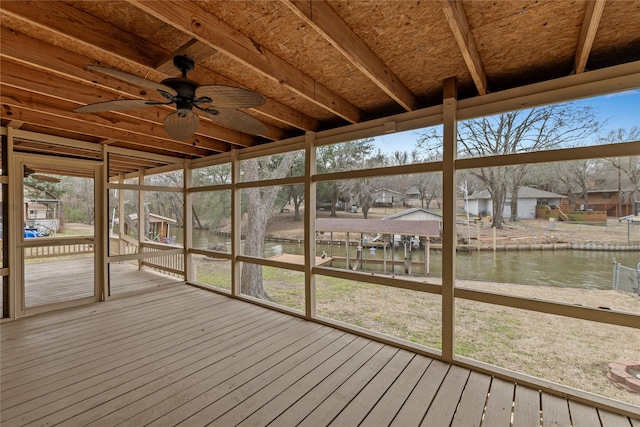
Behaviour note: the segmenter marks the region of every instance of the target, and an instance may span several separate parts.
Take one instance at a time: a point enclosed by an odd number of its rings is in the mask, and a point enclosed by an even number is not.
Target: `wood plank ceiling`
[[[640,1],[609,0],[463,1],[203,1],[1,1],[0,6],[0,88],[2,125],[90,142],[159,153],[180,158],[196,158],[303,134],[422,108],[441,103],[443,79],[456,76],[461,99],[640,59]],[[245,110],[268,128],[262,136],[250,135],[217,125],[202,116],[195,136],[183,142],[170,139],[161,123],[172,108],[156,106],[127,111],[86,114],[72,112],[77,106],[115,99],[163,98],[120,80],[87,69],[87,64],[97,64],[156,81],[180,75],[171,62],[174,55],[186,53],[197,63],[189,78],[201,83],[237,86],[260,93],[267,100],[263,106]],[[49,144],[18,140],[15,150],[92,157],[91,153],[74,152]],[[122,161],[120,173],[149,167],[149,162]]]

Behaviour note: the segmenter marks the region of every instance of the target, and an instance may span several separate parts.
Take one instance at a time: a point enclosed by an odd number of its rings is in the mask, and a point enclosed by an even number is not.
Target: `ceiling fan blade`
[[[227,108],[251,108],[263,105],[266,102],[262,96],[252,91],[246,89],[235,87],[220,85],[204,85],[198,87],[195,92],[196,98],[206,97],[211,98],[213,106]]]
[[[46,175],[36,174],[31,174],[30,177],[37,180],[42,181],[54,183],[59,183],[60,179],[58,178]]]
[[[204,109],[206,116],[214,122],[219,125],[246,133],[260,135],[266,133],[267,129],[262,123],[248,114],[238,110],[229,108],[211,108],[209,109]],[[219,114],[215,114],[216,111]]]
[[[87,69],[99,72],[129,83],[133,85],[137,86],[162,93],[163,91],[173,96],[177,95],[176,91],[168,86],[155,82],[151,80],[128,73],[113,69],[95,65],[87,65]]]
[[[126,110],[151,106],[158,105],[166,105],[172,103],[164,103],[156,101],[146,100],[138,100],[125,99],[121,100],[115,100],[96,103],[79,107],[73,110],[74,112],[83,113],[90,113],[120,110]]]
[[[165,117],[164,122],[164,126],[165,130],[170,137],[176,140],[185,140],[191,137],[195,132],[199,123],[199,116],[192,112],[182,117],[178,111]]]

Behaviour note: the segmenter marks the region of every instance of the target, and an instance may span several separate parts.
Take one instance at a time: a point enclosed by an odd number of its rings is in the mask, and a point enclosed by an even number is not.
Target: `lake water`
[[[640,251],[622,251],[618,252],[606,251],[555,250],[534,251],[487,251],[459,252],[456,261],[457,278],[484,281],[565,287],[574,287],[592,289],[612,289],[613,265],[614,258],[624,266],[635,267],[640,261]],[[283,253],[304,255],[304,248],[303,244],[267,241],[265,245],[264,257],[269,258]],[[230,248],[230,238],[213,234],[203,230],[194,230],[193,243],[196,248],[205,248],[214,244],[226,244],[228,252]],[[361,267],[366,271],[382,271],[381,263],[367,263],[372,260],[382,261],[385,257],[384,251],[380,248],[373,252],[365,248],[363,252],[363,262]],[[319,256],[324,250],[328,256],[346,257],[345,246],[322,244],[315,248]],[[430,257],[430,276],[441,276],[441,252],[432,250]],[[423,275],[424,250],[413,250],[411,254],[414,265],[412,272],[417,275]],[[394,261],[402,261],[405,256],[404,247],[397,247],[393,255]],[[356,259],[357,249],[354,245],[348,248],[352,263]],[[402,265],[396,265],[395,270],[397,275],[405,270]],[[391,250],[387,248],[386,255],[387,262],[391,260]],[[177,234],[181,235],[181,230],[173,229]],[[391,272],[391,266],[388,262],[387,271]],[[180,235],[176,242],[182,241]],[[344,268],[343,264],[334,266]]]

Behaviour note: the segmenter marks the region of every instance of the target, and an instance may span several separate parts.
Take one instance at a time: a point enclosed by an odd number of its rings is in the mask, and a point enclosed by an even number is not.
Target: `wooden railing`
[[[145,257],[139,259],[140,265],[152,268],[170,276],[184,278],[184,253],[175,253],[176,248],[182,250],[182,246],[148,241],[140,244],[138,240],[125,235],[121,237],[112,235],[110,238],[110,256],[141,254],[148,254],[156,252],[158,256]],[[169,249],[173,253],[166,253]]]
[[[559,206],[555,206],[557,207],[555,208],[558,213],[559,216],[561,220],[568,221],[569,219],[569,218],[566,213],[562,211],[562,210]]]
[[[48,246],[26,247],[24,249],[24,255],[25,259],[44,258],[58,257],[88,254],[92,254],[94,251],[94,243],[72,243],[70,244],[59,244]]]
[[[111,235],[109,238],[109,251],[111,256],[118,255],[125,255],[138,253],[138,241],[126,235],[121,238]]]
[[[184,255],[183,253],[173,254],[164,254],[162,253],[168,249],[182,249],[181,246],[165,244],[151,243],[142,243],[142,253],[150,253],[157,252],[158,256],[149,257],[142,260],[142,265],[147,266],[171,276],[184,278],[184,270],[185,266]]]

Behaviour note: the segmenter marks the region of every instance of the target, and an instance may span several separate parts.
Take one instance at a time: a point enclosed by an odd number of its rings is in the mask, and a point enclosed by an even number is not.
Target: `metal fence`
[[[614,260],[613,277],[613,289],[619,291],[632,292],[640,295],[640,262],[636,267],[632,268],[624,266]]]

